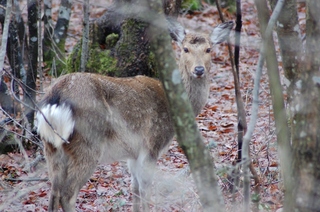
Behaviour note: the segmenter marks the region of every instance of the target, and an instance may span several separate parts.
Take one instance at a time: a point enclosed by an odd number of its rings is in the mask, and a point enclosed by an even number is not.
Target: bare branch
[[[12,122],[21,128],[22,128],[30,135],[34,135],[31,131],[23,127],[20,123],[4,110],[1,107],[0,109],[3,113],[5,115],[11,120],[12,120]],[[30,137],[25,136],[14,131],[9,131],[12,133],[18,136],[29,140],[33,143],[37,145],[42,149],[43,149],[42,145],[40,145],[38,144],[42,142],[38,139],[37,139],[39,143],[34,142]],[[3,123],[6,124],[8,123]]]
[[[40,109],[37,105],[35,101],[33,99],[32,102],[34,105],[33,110],[37,110],[44,118],[44,119],[49,126],[53,131],[53,132],[59,136],[59,138],[61,138],[64,142],[69,143],[69,141],[65,140],[53,127],[49,122]],[[24,90],[25,93],[25,87],[23,83],[19,80],[17,79],[12,75],[11,74],[12,80],[11,82],[12,86],[10,87],[13,87],[13,81],[14,81],[18,82],[19,86]],[[13,93],[14,98],[22,104],[27,107],[31,107],[31,106],[26,104],[26,103],[22,101],[14,94]],[[34,134],[32,133],[30,132],[30,134]],[[19,125],[22,127],[20,124]]]
[[[26,182],[39,181],[47,181],[50,179],[46,178],[5,178],[6,181],[22,181]]]

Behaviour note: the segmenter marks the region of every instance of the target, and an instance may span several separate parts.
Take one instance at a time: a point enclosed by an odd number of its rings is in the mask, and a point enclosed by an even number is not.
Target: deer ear
[[[226,40],[227,39],[234,24],[233,21],[228,21],[230,22],[225,22],[221,24],[220,24],[214,28],[210,36],[211,42],[214,44],[218,44]]]
[[[186,33],[184,27],[173,18],[169,17],[167,17],[168,28],[170,33],[171,38],[175,41],[181,46],[181,44],[184,38]]]

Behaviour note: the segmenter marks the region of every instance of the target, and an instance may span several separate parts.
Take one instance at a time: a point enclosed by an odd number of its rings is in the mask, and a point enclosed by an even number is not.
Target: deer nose
[[[195,74],[197,77],[201,77],[204,73],[204,69],[205,70],[203,66],[196,66],[195,69]]]

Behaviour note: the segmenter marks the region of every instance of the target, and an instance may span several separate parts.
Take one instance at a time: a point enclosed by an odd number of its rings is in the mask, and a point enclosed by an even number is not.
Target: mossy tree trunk
[[[140,9],[135,6],[140,4],[139,0],[121,0],[115,1],[114,5],[101,17],[90,24],[90,37],[89,58],[85,71],[103,74],[111,76],[124,77],[139,75],[144,75],[153,77],[158,75],[157,74],[154,69],[154,54],[150,50],[149,38],[147,34],[148,23],[140,17],[140,19],[131,12]],[[80,56],[81,52],[80,48],[81,44],[78,45],[70,56],[67,62],[67,66],[68,72],[75,72],[79,70],[80,62]],[[181,2],[180,0],[165,0],[166,4],[165,3],[166,10],[169,15],[176,16],[180,8]]]
[[[114,49],[114,55],[117,60],[117,71],[116,76],[126,77],[129,76],[142,75],[153,76],[155,75],[153,69],[152,55],[150,52],[150,48],[148,36],[146,35],[146,31],[148,24],[142,21],[132,18],[128,18],[122,23],[121,28],[121,36]]]

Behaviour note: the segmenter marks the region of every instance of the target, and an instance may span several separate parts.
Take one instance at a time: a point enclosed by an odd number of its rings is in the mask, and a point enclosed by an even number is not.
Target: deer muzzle
[[[194,70],[194,76],[198,78],[200,78],[204,76],[204,74],[205,68],[202,66],[196,66]]]

